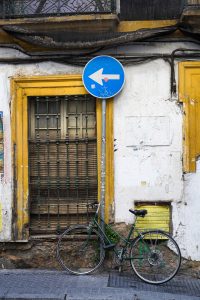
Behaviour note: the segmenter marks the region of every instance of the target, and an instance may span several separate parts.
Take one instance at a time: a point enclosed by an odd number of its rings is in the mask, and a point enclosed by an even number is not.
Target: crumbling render
[[[72,49],[88,49],[106,46],[124,45],[124,44],[137,41],[142,41],[150,38],[157,37],[172,33],[177,30],[177,26],[171,26],[152,29],[141,29],[136,31],[130,32],[122,32],[124,33],[116,32],[106,32],[96,33],[88,32],[90,33],[72,32],[68,32],[50,33],[38,32],[32,31],[26,28],[18,26],[14,26],[4,26],[3,29],[16,38],[20,40],[28,42],[35,45],[40,46],[47,48]]]

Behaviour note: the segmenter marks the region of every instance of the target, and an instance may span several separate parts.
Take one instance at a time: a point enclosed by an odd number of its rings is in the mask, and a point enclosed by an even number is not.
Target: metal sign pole
[[[125,79],[124,71],[123,67],[119,61],[111,56],[102,55],[93,58],[87,63],[83,71],[82,77],[84,86],[88,92],[90,94],[96,98],[102,99],[102,128],[101,135],[102,133],[101,144],[101,174],[100,197],[100,205],[101,203],[100,212],[100,216],[102,220],[101,224],[103,232],[105,230],[104,226],[105,214],[105,204],[106,182],[106,99],[111,98],[117,95],[122,89],[124,85]]]
[[[101,191],[100,195],[101,195],[100,199],[101,207],[101,217],[102,221],[101,223],[101,227],[104,233],[105,210],[105,200],[106,182],[106,99],[102,99],[102,130],[101,135],[102,133],[101,140]]]

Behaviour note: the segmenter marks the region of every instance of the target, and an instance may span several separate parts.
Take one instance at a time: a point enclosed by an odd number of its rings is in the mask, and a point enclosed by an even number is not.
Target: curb
[[[10,293],[8,294],[7,294],[2,297],[0,295],[0,299],[13,300],[67,300],[66,295],[62,295],[48,294],[18,294]]]

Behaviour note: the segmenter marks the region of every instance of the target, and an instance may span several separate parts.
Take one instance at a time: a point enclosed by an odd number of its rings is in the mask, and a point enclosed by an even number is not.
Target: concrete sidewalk
[[[177,277],[169,282],[161,286],[156,286],[145,284],[135,277],[128,274],[120,274],[116,272],[106,273],[94,275],[82,276],[76,276],[70,275],[65,272],[57,271],[35,270],[0,270],[0,299],[8,299],[12,300],[17,299],[44,299],[48,300],[52,299],[67,300],[146,300],[195,300],[200,299],[200,280],[186,277]]]

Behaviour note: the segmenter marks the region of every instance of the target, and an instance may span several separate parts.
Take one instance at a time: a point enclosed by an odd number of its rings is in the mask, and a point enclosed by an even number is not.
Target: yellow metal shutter
[[[141,231],[143,231],[151,229],[158,229],[163,230],[167,232],[170,232],[170,218],[171,214],[170,209],[170,205],[169,203],[165,203],[159,204],[161,203],[136,203],[135,208],[138,209],[145,209],[149,212],[148,213],[144,218],[138,217],[136,227]]]

